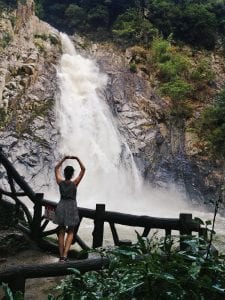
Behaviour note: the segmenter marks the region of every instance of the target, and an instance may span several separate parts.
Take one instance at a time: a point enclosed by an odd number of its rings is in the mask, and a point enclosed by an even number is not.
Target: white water
[[[101,73],[97,65],[93,60],[83,57],[76,52],[72,43],[66,34],[61,34],[61,39],[63,47],[63,53],[58,71],[58,75],[60,91],[56,108],[58,119],[57,123],[61,136],[59,151],[61,155],[75,155],[79,157],[86,167],[86,173],[78,188],[78,202],[80,206],[94,208],[96,203],[106,203],[106,210],[115,210],[126,213],[141,214],[163,217],[178,217],[180,212],[189,212],[193,213],[193,209],[182,194],[174,187],[165,190],[154,189],[149,186],[144,185],[137,169],[135,166],[131,153],[127,145],[120,135],[117,129],[117,125],[104,98],[104,89],[107,83],[107,79],[106,75]],[[194,215],[206,219],[212,219],[212,215],[197,211]],[[76,174],[79,172],[79,166],[75,164]],[[66,164],[74,164],[74,160],[69,160]]]
[[[58,71],[58,75],[61,93],[57,104],[58,124],[61,137],[59,148],[60,155],[75,155],[79,157],[86,167],[86,174],[79,187],[80,200],[85,206],[99,202],[110,202],[123,199],[135,195],[140,186],[141,182],[131,154],[128,148],[119,135],[110,112],[101,94],[107,82],[107,77],[99,72],[98,68],[94,62],[77,54],[71,42],[67,36],[63,34],[61,35],[64,54],[62,55],[60,67]],[[75,162],[71,160],[66,164],[72,164]],[[77,175],[80,167],[76,165]]]
[[[163,191],[155,190],[149,187],[144,186],[143,182],[134,162],[129,148],[118,132],[116,123],[104,98],[104,89],[107,83],[107,76],[101,73],[95,62],[76,53],[73,45],[67,35],[61,33],[61,39],[63,47],[63,53],[58,71],[60,94],[56,107],[58,119],[58,126],[61,137],[59,148],[60,155],[75,155],[79,157],[86,167],[86,173],[79,187],[78,199],[79,205],[94,208],[96,203],[106,203],[107,209],[116,210],[123,212],[144,213],[149,215],[166,216],[177,215],[182,211],[187,210],[188,206],[184,200],[182,195],[175,189]],[[69,160],[66,164],[74,164],[73,160]],[[74,168],[79,172],[79,165]]]

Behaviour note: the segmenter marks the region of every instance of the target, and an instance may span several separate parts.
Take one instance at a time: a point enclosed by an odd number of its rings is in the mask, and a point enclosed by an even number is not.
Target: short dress
[[[71,181],[61,181],[59,184],[59,188],[61,197],[56,209],[55,213],[55,217],[53,222],[59,225],[70,226],[76,226],[79,222],[80,221],[78,211],[76,197],[77,192],[77,188],[75,184]]]

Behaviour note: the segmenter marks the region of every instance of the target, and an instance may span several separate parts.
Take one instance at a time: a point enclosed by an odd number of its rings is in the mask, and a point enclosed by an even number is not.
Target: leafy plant
[[[93,271],[82,274],[77,269],[72,269],[73,275],[68,276],[57,289],[61,290],[61,295],[56,299],[154,299],[200,299],[204,300],[211,299],[220,300],[225,296],[225,269],[223,257],[213,257],[210,253],[206,258],[207,242],[201,238],[190,236],[186,238],[182,237],[182,241],[186,246],[184,251],[177,250],[177,243],[179,243],[179,237],[173,237],[159,238],[155,233],[150,239],[143,238],[137,233],[138,241],[135,245],[118,247],[114,249],[101,249],[99,255],[109,258],[109,267],[97,272]]]
[[[157,31],[154,27],[142,14],[138,9],[129,9],[122,15],[118,16],[117,20],[115,22],[113,27],[112,32],[116,41],[124,43],[124,41],[129,44],[141,44],[148,45],[149,43],[157,33]]]
[[[1,286],[5,294],[5,298],[3,299],[10,300],[24,300],[24,297],[22,292],[16,292],[13,296],[13,294],[11,290],[8,285],[9,284],[2,283],[2,285]]]
[[[7,32],[3,32],[2,35],[0,42],[0,47],[5,48],[6,48],[10,41],[11,41],[11,37],[9,33]]]
[[[132,73],[136,73],[137,71],[137,67],[135,63],[131,63],[130,66],[130,70]]]
[[[190,94],[192,90],[192,86],[188,83],[181,79],[176,79],[176,80],[166,83],[162,84],[160,90],[163,96],[164,95],[169,96],[174,101],[180,101],[188,97]]]
[[[225,123],[225,88],[216,98],[214,104],[207,107],[202,113],[200,117],[197,121],[195,125],[195,129],[201,139],[202,139],[206,142],[209,149],[216,155],[220,157],[224,157],[225,153],[225,141],[224,137]]]

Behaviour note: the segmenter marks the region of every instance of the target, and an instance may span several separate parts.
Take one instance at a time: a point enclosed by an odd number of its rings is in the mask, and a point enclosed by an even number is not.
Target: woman
[[[60,258],[59,261],[63,262],[67,260],[67,255],[73,240],[75,226],[79,224],[79,218],[77,205],[76,198],[77,187],[83,177],[85,172],[85,168],[79,158],[75,156],[65,156],[55,167],[55,173],[56,181],[59,186],[60,194],[60,201],[57,206],[55,214],[55,218],[54,223],[59,224],[58,238]],[[71,166],[66,166],[64,170],[64,174],[65,180],[61,176],[61,167],[63,163],[67,159],[75,159],[79,164],[81,169],[79,174],[77,178],[73,179],[74,172],[74,168]],[[65,240],[66,226],[67,228],[67,235]]]

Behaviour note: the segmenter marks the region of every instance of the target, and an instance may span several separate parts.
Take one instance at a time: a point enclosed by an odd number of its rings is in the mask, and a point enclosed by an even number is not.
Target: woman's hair
[[[64,170],[64,175],[66,180],[70,180],[72,177],[74,173],[74,168],[71,166],[66,166]]]

